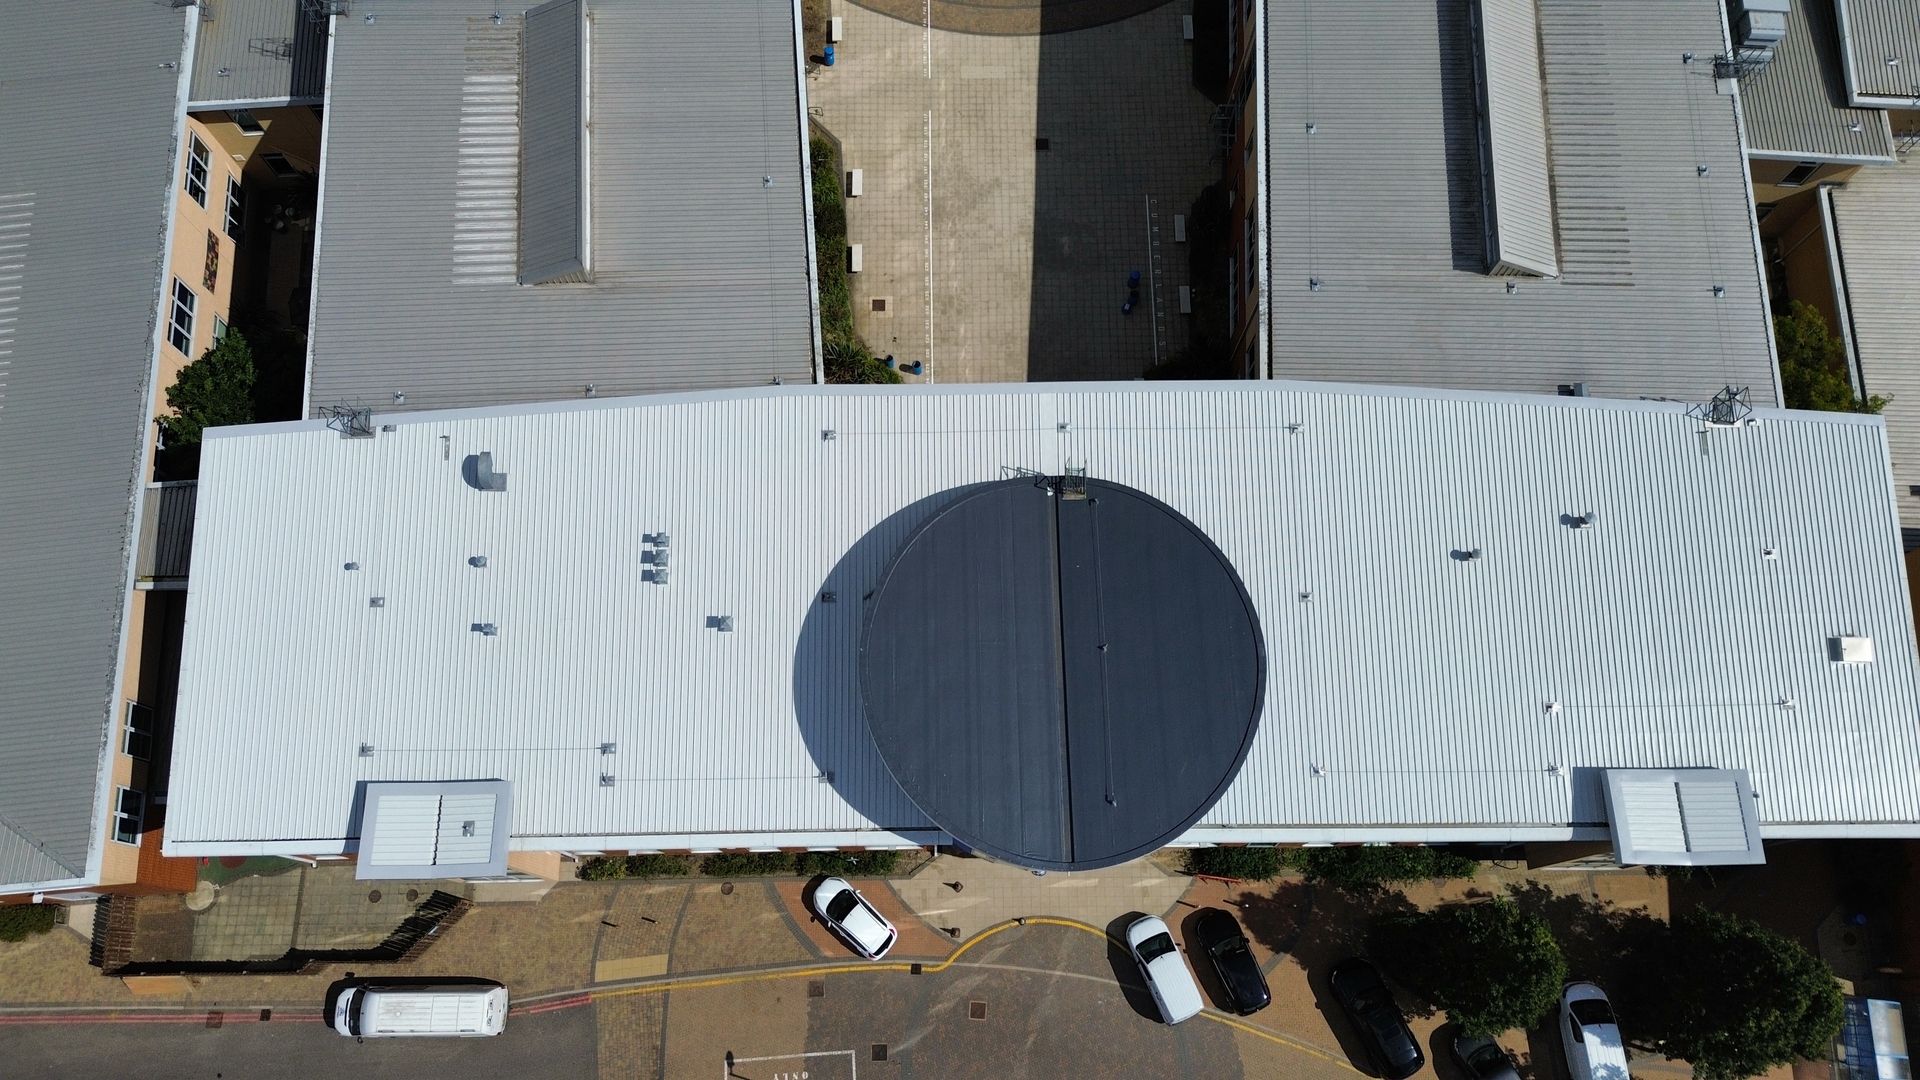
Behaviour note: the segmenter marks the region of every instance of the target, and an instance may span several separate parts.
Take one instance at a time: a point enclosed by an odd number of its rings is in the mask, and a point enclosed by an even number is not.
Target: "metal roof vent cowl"
[[[468,484],[478,490],[485,491],[507,491],[507,472],[495,468],[493,457],[490,451],[484,451],[475,455],[468,455],[463,464],[463,477]]]

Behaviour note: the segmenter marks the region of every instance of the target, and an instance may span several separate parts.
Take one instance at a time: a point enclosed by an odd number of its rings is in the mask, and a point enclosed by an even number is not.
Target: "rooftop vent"
[[[469,455],[463,463],[463,476],[467,483],[478,490],[487,491],[505,491],[507,487],[507,473],[495,469],[491,451],[484,451],[475,455]]]
[[[1842,635],[1830,638],[1828,642],[1830,660],[1835,663],[1848,664],[1871,664],[1874,659],[1874,650],[1872,638],[1863,636]]]

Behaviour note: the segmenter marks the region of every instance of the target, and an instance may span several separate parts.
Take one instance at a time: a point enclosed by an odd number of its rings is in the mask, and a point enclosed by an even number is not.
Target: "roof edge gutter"
[[[1854,323],[1832,197],[1836,184],[1821,184],[1816,189],[1816,198],[1827,249],[1828,271],[1832,287],[1839,332],[1842,342],[1854,398],[1864,401],[1867,397],[1864,374],[1854,332]]]

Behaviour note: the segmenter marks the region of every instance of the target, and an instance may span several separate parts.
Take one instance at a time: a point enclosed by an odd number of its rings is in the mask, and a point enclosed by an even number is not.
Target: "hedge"
[[[15,905],[0,906],[0,940],[17,942],[26,939],[29,935],[48,932],[59,923],[59,910],[50,904],[19,904]]]
[[[900,851],[886,850],[866,852],[804,852],[726,853],[710,854],[698,859],[697,872],[708,877],[733,877],[782,875],[885,876],[894,872],[899,863]],[[697,871],[694,856],[645,854],[641,855],[592,857],[582,862],[577,875],[583,880],[610,880],[686,876]]]

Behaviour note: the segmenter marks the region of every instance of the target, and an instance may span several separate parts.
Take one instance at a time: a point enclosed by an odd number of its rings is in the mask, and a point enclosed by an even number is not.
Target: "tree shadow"
[[[1372,927],[1379,921],[1418,910],[1402,892],[1386,888],[1344,889],[1298,881],[1283,881],[1264,891],[1243,891],[1233,901],[1251,938],[1305,970],[1315,1006],[1351,1064],[1371,1076],[1371,1061],[1365,1046],[1332,993],[1328,974],[1337,963],[1350,957],[1368,955]],[[1396,1002],[1410,1015],[1431,1016],[1433,1007],[1423,1002],[1413,1002],[1395,985]]]
[[[1672,950],[1669,926],[1642,907],[1625,908],[1577,894],[1558,893],[1535,881],[1508,885],[1508,896],[1525,911],[1545,918],[1566,957],[1570,979],[1595,982],[1605,989],[1629,1036],[1636,1030],[1648,1033],[1659,1028],[1661,1003],[1657,992],[1663,981],[1662,961]]]

